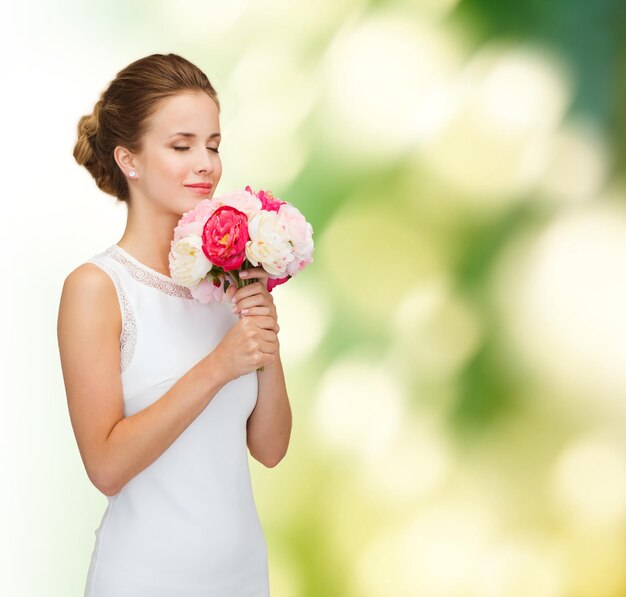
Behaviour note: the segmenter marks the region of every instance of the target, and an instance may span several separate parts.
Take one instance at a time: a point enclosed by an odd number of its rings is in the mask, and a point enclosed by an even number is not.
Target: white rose
[[[288,264],[294,259],[293,247],[290,242],[287,230],[277,212],[261,210],[249,218],[248,227],[250,239],[246,244],[246,257],[254,266],[262,265],[267,272],[273,275],[280,275],[285,273]]]
[[[178,240],[174,245],[170,254],[169,259],[170,271],[173,279],[178,283],[189,288],[197,284],[204,279],[208,272],[212,269],[213,265],[206,257],[202,249],[202,238],[197,235],[191,234]]]

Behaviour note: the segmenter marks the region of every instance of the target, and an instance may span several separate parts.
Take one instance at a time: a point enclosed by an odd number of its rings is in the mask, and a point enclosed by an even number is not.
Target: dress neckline
[[[158,277],[163,280],[175,285],[180,286],[173,278],[155,270],[144,264],[134,257],[124,249],[120,246],[118,244],[114,244],[112,247],[123,255],[138,267],[142,269],[150,274]]]
[[[166,294],[187,299],[192,299],[194,298],[189,288],[174,281],[172,277],[163,274],[149,267],[138,260],[119,245],[113,244],[105,251],[109,256],[116,261],[122,264],[131,276],[140,283],[158,290]]]

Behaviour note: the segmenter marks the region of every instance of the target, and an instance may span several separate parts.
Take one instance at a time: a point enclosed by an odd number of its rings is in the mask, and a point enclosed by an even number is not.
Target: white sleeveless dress
[[[231,381],[221,388],[201,413],[159,458],[133,478],[115,496],[108,496],[108,505],[99,526],[88,572],[84,597],[267,597],[269,593],[267,547],[253,497],[246,439],[246,422],[257,401],[258,379],[255,371]],[[106,272],[115,284],[122,315],[122,330],[120,340],[122,385],[125,417],[138,413],[163,396],[180,377],[211,352],[239,317],[231,311],[229,300],[204,304],[194,300],[188,289],[175,283],[173,279],[145,266],[116,244],[88,259]]]

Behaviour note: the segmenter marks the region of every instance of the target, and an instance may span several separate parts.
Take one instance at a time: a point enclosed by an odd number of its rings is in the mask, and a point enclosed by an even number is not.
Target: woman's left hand
[[[226,292],[234,306],[233,312],[237,314],[241,313],[244,316],[253,316],[258,315],[269,316],[273,319],[275,324],[274,330],[277,334],[280,329],[277,320],[277,314],[273,299],[270,293],[267,289],[267,281],[269,274],[262,268],[259,267],[255,268],[248,268],[242,271],[248,272],[246,276],[241,277],[242,280],[246,280],[255,279],[256,281],[238,288],[231,285]]]

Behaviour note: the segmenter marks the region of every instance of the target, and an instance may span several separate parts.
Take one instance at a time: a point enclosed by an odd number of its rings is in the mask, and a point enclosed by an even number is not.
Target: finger
[[[276,343],[264,342],[263,342],[259,344],[259,349],[264,353],[270,354],[274,354],[277,352],[278,348]]]
[[[246,310],[240,314],[240,318],[243,317],[250,317],[262,315],[267,315],[267,310],[262,308],[251,308],[253,309]],[[273,319],[275,323],[273,328],[271,328],[276,334],[280,331],[280,327],[275,317],[270,314],[268,315]]]
[[[258,346],[263,350],[267,352],[274,352],[278,347],[278,341],[275,332],[268,330],[262,330],[266,335],[259,338],[258,342]]]
[[[254,295],[262,295],[269,299],[273,298],[272,297],[267,290],[267,287],[260,282],[253,282],[252,284],[246,285],[241,287],[236,290],[236,294],[234,300],[238,302],[244,298]]]
[[[252,335],[256,342],[278,342],[276,333],[272,327],[265,327],[264,325],[260,325],[259,322],[252,323],[252,320],[260,320],[264,319],[262,316],[246,318],[252,326],[253,335]]]
[[[255,267],[253,268],[249,268],[242,270],[239,274],[241,278],[246,279],[260,279],[269,277],[269,272],[268,272],[262,268]]]
[[[240,311],[245,308],[262,307],[268,308],[272,311],[276,308],[270,298],[262,294],[257,294],[248,297],[242,298],[235,296],[233,300],[233,307]]]
[[[273,316],[270,308],[266,306],[245,306],[240,309],[235,309],[234,313],[235,312],[240,312],[244,315],[266,315]]]
[[[260,315],[244,315],[240,316],[248,319],[257,327],[263,330],[274,331],[276,324],[276,320],[270,316]]]
[[[270,342],[275,343],[277,340],[276,333],[271,329],[260,329],[258,333],[259,333],[259,337],[261,341]]]
[[[245,281],[252,280],[256,279],[260,281],[263,287],[267,290],[268,285],[269,273],[261,268],[248,268],[250,269],[240,271],[240,278]]]

